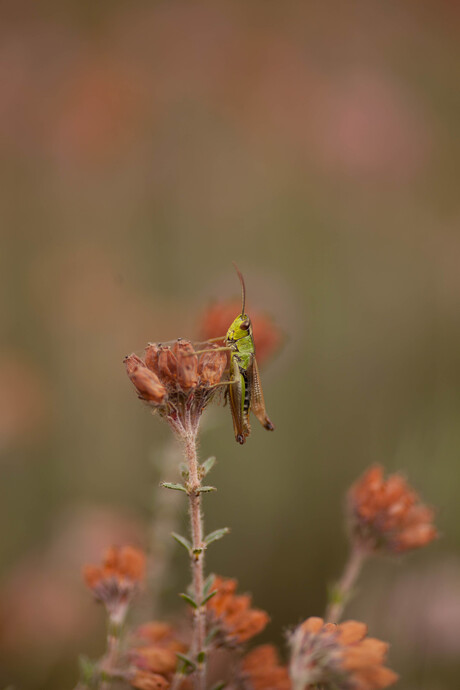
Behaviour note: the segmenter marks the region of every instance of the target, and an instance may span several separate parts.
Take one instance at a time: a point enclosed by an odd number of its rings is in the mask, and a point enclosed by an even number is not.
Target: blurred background
[[[208,410],[201,440],[201,457],[218,456],[211,479],[219,493],[205,498],[207,530],[229,525],[233,532],[209,550],[207,569],[239,579],[241,591],[252,591],[255,605],[269,611],[273,620],[261,639],[283,644],[288,627],[324,611],[327,587],[340,573],[347,551],[342,504],[347,487],[371,462],[404,472],[426,501],[436,507],[441,540],[399,561],[377,560],[365,568],[357,597],[346,614],[367,621],[371,634],[391,642],[390,665],[401,674],[404,690],[457,690],[460,660],[460,373],[459,98],[459,4],[451,0],[286,2],[227,0],[137,2],[69,0],[65,3],[12,0],[0,3],[0,464],[0,687],[10,683],[25,690],[62,690],[76,683],[78,652],[95,657],[104,650],[104,615],[81,583],[82,564],[98,561],[106,545],[129,542],[146,547],[152,540],[152,513],[164,517],[172,509],[156,488],[160,479],[174,480],[176,451],[167,428],[139,402],[121,364],[124,354],[141,351],[148,341],[197,336],[201,315],[213,301],[239,297],[239,287],[231,262],[236,261],[246,277],[249,310],[269,313],[282,333],[283,346],[261,370],[268,411],[277,428],[271,435],[255,424],[245,447],[235,444],[228,408]],[[188,582],[188,563],[174,548],[158,615],[173,616],[183,608],[176,595]]]

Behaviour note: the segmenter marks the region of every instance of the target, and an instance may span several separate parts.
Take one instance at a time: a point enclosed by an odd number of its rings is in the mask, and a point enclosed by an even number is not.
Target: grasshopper
[[[233,422],[235,438],[238,443],[243,444],[250,433],[249,411],[252,411],[266,430],[274,430],[274,426],[266,412],[264,398],[256,359],[251,320],[245,312],[246,291],[244,279],[236,264],[234,265],[242,287],[242,310],[229,327],[225,338],[216,338],[212,340],[224,340],[225,346],[218,349],[230,351],[229,381],[216,385],[229,385],[226,394],[229,399]]]

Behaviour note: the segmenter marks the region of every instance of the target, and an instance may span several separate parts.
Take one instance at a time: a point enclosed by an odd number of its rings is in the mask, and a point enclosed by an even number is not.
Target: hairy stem
[[[100,665],[103,680],[100,685],[100,690],[109,690],[111,684],[112,676],[117,675],[117,669],[120,652],[122,627],[127,611],[126,606],[121,606],[117,612],[109,615],[107,638],[107,646],[105,654]]]
[[[201,478],[198,471],[198,465],[196,445],[196,428],[189,428],[185,440],[185,452],[187,460],[189,473],[188,488],[190,521],[191,525],[192,547],[191,563],[194,598],[198,606],[194,611],[192,651],[194,658],[198,660],[197,666],[196,683],[197,690],[205,690],[206,679],[205,641],[206,631],[206,615],[205,606],[200,605],[203,599],[204,573],[204,556],[205,546],[203,542],[203,525],[201,509],[201,495],[199,491],[201,484]]]
[[[358,578],[366,558],[366,553],[360,549],[355,547],[352,550],[341,577],[334,588],[332,599],[328,605],[325,616],[325,621],[333,623],[338,623],[342,616],[345,607],[348,603],[351,597],[354,586]]]

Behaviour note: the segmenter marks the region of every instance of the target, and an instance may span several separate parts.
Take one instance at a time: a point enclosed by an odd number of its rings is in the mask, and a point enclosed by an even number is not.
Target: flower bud
[[[123,361],[125,365],[128,376],[130,377],[133,372],[140,366],[144,366],[144,362],[136,355],[133,353],[125,357]]]
[[[166,386],[171,385],[175,387],[177,382],[177,361],[175,356],[168,346],[159,346],[158,359],[158,374],[160,379]]]
[[[145,365],[159,377],[158,357],[159,358],[160,347],[155,343],[149,343],[145,350],[145,354],[144,359]]]
[[[201,355],[198,368],[198,372],[200,376],[201,384],[208,386],[212,386],[220,382],[224,372],[227,367],[228,358],[226,351],[214,351],[217,349],[217,345],[209,344],[209,352],[206,352]]]
[[[141,359],[133,354],[126,357],[124,361],[129,378],[136,388],[140,398],[145,401],[156,405],[160,405],[164,402],[166,395],[166,389],[157,376],[144,365]]]
[[[198,380],[198,358],[190,341],[179,339],[174,344],[173,349],[177,362],[177,379],[180,386],[185,392],[192,388],[196,387]]]

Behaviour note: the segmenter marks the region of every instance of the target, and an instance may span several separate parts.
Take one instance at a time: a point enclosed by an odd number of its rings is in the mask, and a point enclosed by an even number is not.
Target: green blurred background
[[[284,348],[262,371],[268,410],[277,427],[273,435],[256,426],[244,448],[234,442],[229,410],[217,407],[207,413],[200,454],[219,458],[211,479],[219,491],[205,499],[207,529],[230,525],[232,534],[209,550],[208,569],[239,579],[241,590],[253,592],[255,605],[269,610],[273,621],[261,639],[282,643],[287,628],[324,610],[327,585],[339,574],[347,552],[342,502],[347,486],[372,462],[405,472],[426,501],[437,507],[440,541],[401,561],[377,560],[366,568],[356,600],[346,613],[368,622],[371,634],[391,642],[390,665],[404,677],[398,686],[407,690],[457,690],[460,667],[460,508],[459,499],[460,398],[459,75],[460,5],[452,0],[322,1],[86,2],[30,2],[11,0],[0,7],[0,330],[0,437],[1,481],[0,682],[28,690],[63,690],[75,683],[78,652],[96,657],[104,647],[104,620],[79,578],[82,563],[99,561],[101,550],[112,543],[150,543],[152,506],[162,518],[170,508],[155,488],[160,478],[175,481],[173,470],[162,477],[164,458],[175,454],[168,429],[139,403],[122,367],[122,356],[151,342],[196,334],[197,319],[212,300],[234,297],[240,290],[230,261],[237,261],[247,281],[248,307],[270,313],[284,332]],[[175,593],[184,589],[188,576],[186,558],[174,550],[161,615],[182,610]]]

